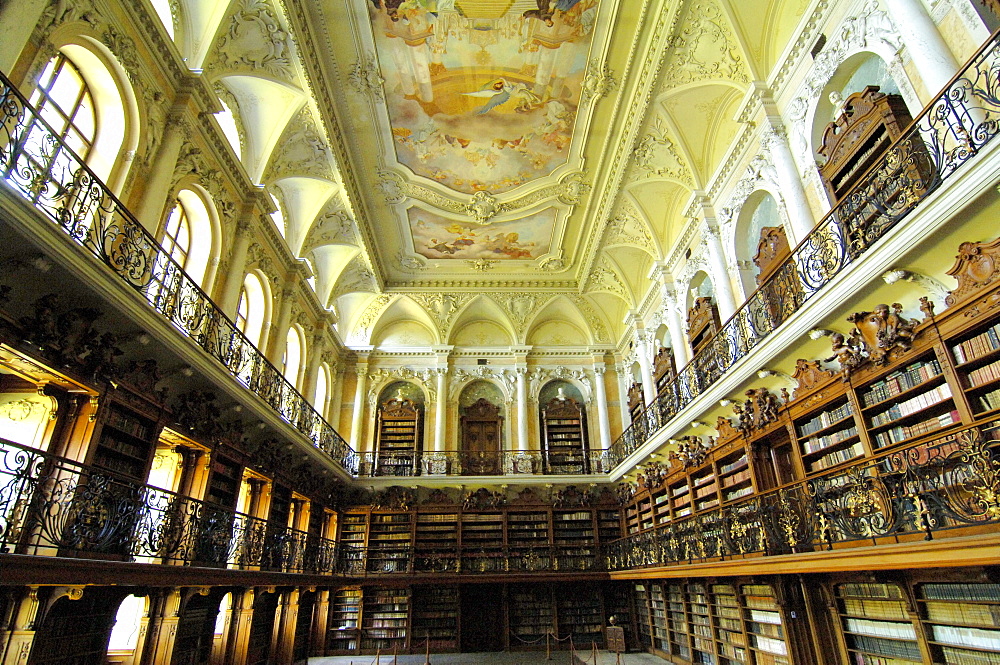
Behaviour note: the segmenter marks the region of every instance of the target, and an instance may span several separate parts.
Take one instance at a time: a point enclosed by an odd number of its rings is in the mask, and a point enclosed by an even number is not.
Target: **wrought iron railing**
[[[610,469],[618,466],[672,418],[706,390],[872,246],[996,136],[999,128],[995,117],[1000,110],[1000,33],[994,35],[859,181],[795,249],[779,269],[757,289],[716,334],[707,347],[697,354],[637,417],[608,450]]]
[[[358,577],[403,574],[447,574],[476,575],[496,573],[526,573],[587,572],[604,570],[603,559],[596,546],[487,547],[421,548],[408,544],[385,547],[353,547],[346,542],[340,545],[337,572],[349,577]]]
[[[459,452],[409,452],[359,453],[358,475],[363,476],[384,476],[393,477],[449,475],[456,476],[601,474],[608,471],[605,450],[551,453],[542,450]]]
[[[923,536],[925,540],[958,528],[994,525],[1000,522],[1000,420],[985,426],[965,429],[769,492],[761,493],[615,541],[603,546],[608,570],[621,570],[750,556],[790,554],[853,546],[858,547]]]
[[[82,160],[67,146],[6,77],[0,74],[0,179],[52,221],[74,241],[145,298],[153,309],[224,366],[240,383],[260,397],[285,420],[350,473],[356,473],[357,458],[351,447],[217,306],[171,256],[166,252]]]
[[[333,541],[130,480],[118,475],[0,439],[0,551],[7,553],[58,556],[221,568],[234,568],[296,573],[328,574],[335,572],[336,545]]]

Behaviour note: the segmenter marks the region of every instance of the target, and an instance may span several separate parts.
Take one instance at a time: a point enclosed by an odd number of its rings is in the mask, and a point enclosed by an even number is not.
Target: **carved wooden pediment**
[[[730,419],[724,416],[719,416],[717,420],[716,426],[719,436],[719,440],[723,441],[740,436],[740,431],[732,426]]]
[[[426,505],[455,505],[456,501],[450,492],[445,488],[434,488],[423,503]]]
[[[946,273],[956,278],[958,284],[945,299],[946,305],[950,307],[974,295],[992,285],[1000,278],[1000,237],[990,242],[965,242],[960,245],[955,264]]]
[[[551,418],[579,418],[581,413],[581,407],[573,398],[562,398],[556,397],[549,401],[544,408],[545,416]]]
[[[463,414],[466,418],[476,420],[495,420],[500,418],[500,407],[491,403],[485,398],[480,398],[473,404],[465,409]]]
[[[558,508],[580,507],[584,508],[590,506],[593,498],[591,492],[585,490],[581,491],[575,486],[571,485],[561,490],[557,491],[553,499],[553,507]]]
[[[782,404],[778,397],[762,386],[761,388],[747,390],[745,394],[747,398],[743,405],[734,405],[734,412],[739,416],[739,428],[746,434],[756,430],[760,430],[777,421]]]
[[[500,508],[506,504],[506,497],[500,492],[492,492],[484,488],[479,489],[468,493],[463,503],[464,510],[479,510]]]
[[[642,386],[640,382],[635,382],[628,388],[628,399],[629,409],[644,403]]]
[[[758,285],[764,281],[777,269],[781,266],[791,253],[784,227],[762,227],[756,254],[753,259],[754,264],[760,269],[756,279]]]
[[[387,418],[408,419],[416,418],[417,414],[417,406],[412,400],[404,398],[392,398],[383,403],[380,408],[382,415]]]
[[[846,319],[855,325],[855,334],[864,346],[867,357],[873,364],[882,365],[888,361],[890,353],[896,350],[906,351],[912,347],[915,329],[919,322],[914,319],[906,319],[901,315],[902,305],[894,302],[891,307],[884,304],[877,305],[871,312],[856,312]]]
[[[666,374],[672,374],[676,373],[674,355],[672,349],[667,347],[661,347],[658,351],[654,359],[654,377],[658,379]]]
[[[689,309],[687,319],[689,340],[693,340],[709,326],[716,323],[718,316],[711,297],[697,297],[693,306]]]
[[[543,505],[547,505],[547,501],[538,495],[536,491],[530,487],[525,487],[519,491],[517,495],[509,502],[509,505],[530,505],[534,506]]]
[[[834,371],[822,368],[820,361],[810,361],[803,359],[797,359],[796,364],[795,372],[790,376],[797,381],[796,396],[804,393],[827,381],[835,375]]]

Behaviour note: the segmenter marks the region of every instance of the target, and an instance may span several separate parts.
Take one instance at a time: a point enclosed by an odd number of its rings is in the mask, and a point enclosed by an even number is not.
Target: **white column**
[[[629,369],[624,362],[617,362],[615,366],[616,375],[618,383],[619,403],[619,411],[621,416],[623,427],[627,427],[631,422],[631,415],[628,406],[628,392],[630,384],[631,375]]]
[[[447,394],[447,377],[448,371],[447,367],[439,367],[435,369],[436,377],[437,401],[435,407],[435,425],[434,452],[445,452],[446,442]]]
[[[338,360],[338,365],[336,369],[335,378],[333,378],[332,393],[330,399],[330,404],[327,411],[329,424],[339,433],[342,426],[341,421],[341,414],[343,398],[343,385],[345,373]],[[333,367],[330,371],[333,372]]]
[[[525,451],[529,450],[528,424],[528,405],[526,379],[527,367],[515,367],[516,385],[517,415],[517,443],[519,451]]]
[[[702,227],[702,235],[707,247],[713,274],[712,279],[720,315],[723,322],[729,319],[736,310],[736,303],[733,291],[732,282],[718,229],[706,222]]]
[[[665,293],[664,304],[664,309],[666,316],[666,321],[671,338],[672,346],[678,370],[688,364],[691,359],[691,353],[678,303],[673,289],[669,289],[669,298]]]
[[[356,369],[357,381],[354,401],[351,434],[351,444],[355,451],[362,452],[362,444],[367,444],[363,439],[363,422],[366,399],[366,391],[368,364],[368,352],[360,352],[358,358]]]
[[[785,230],[792,249],[806,237],[815,225],[815,220],[807,199],[802,180],[798,172],[784,131],[779,128],[772,128],[762,136],[762,147],[770,153],[790,222],[791,228]]]
[[[920,0],[885,0],[886,12],[898,29],[907,51],[922,79],[927,89],[928,98],[938,93],[950,80],[958,70],[958,64],[953,54],[944,41],[939,31]]]
[[[175,100],[175,110],[166,121],[161,142],[148,174],[145,187],[136,210],[136,217],[148,232],[155,234],[158,230],[172,185],[178,160],[185,136],[184,127],[181,118],[184,110],[177,108],[177,104],[186,103],[186,99]]]
[[[652,375],[650,345],[649,342],[655,333],[646,331],[640,328],[636,332],[636,343],[637,359],[639,363],[644,396],[644,402],[647,404],[653,401],[656,395],[656,391],[655,382]]]
[[[603,362],[594,362],[594,392],[596,397],[598,421],[600,438],[602,449],[608,449],[611,445],[610,425],[609,421],[607,397],[605,387],[604,374],[606,367]]]

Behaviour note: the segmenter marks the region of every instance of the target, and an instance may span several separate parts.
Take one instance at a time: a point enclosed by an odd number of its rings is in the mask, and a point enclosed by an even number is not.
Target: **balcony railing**
[[[296,573],[327,574],[335,572],[336,546],[333,541],[130,480],[110,473],[0,439],[0,551],[7,553],[41,555],[220,568],[231,568]]]
[[[352,475],[356,473],[357,458],[350,446],[253,344],[158,243],[78,156],[67,146],[6,77],[0,74],[0,180],[49,218],[86,252],[90,253],[139,294],[172,325],[219,362],[237,381],[263,399],[275,412]]]
[[[375,477],[440,476],[549,475],[579,475],[607,473],[608,469],[605,450],[555,454],[540,450],[463,452],[419,452],[359,453],[358,475]]]
[[[980,427],[965,429],[769,492],[762,493],[604,545],[607,569],[622,570],[744,557],[767,556],[828,550],[837,547],[856,547],[923,538],[928,541],[941,534],[963,528],[994,525],[1000,522],[1000,420]]]
[[[337,568],[339,573],[352,577],[359,577],[401,574],[453,574],[470,575],[522,573],[583,572],[603,571],[603,559],[597,546],[484,547],[471,547],[446,549],[440,548],[429,549],[415,548],[410,545],[393,545],[389,548],[375,546],[355,547],[342,543]]]
[[[996,33],[956,76],[944,91],[918,115],[909,128],[793,251],[780,268],[754,292],[717,333],[706,348],[696,355],[637,417],[608,450],[608,461],[612,470],[645,444],[651,436],[705,391],[868,250],[993,139],[1000,129],[996,117],[1000,110],[1000,33]]]

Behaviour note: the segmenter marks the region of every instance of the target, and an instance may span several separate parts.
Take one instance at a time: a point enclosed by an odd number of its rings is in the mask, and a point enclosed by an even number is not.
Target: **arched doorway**
[[[497,386],[487,381],[474,381],[465,387],[460,395],[461,429],[460,456],[463,473],[467,475],[499,475],[502,469],[501,452],[503,429],[503,418],[500,405],[504,402],[503,394]]]

